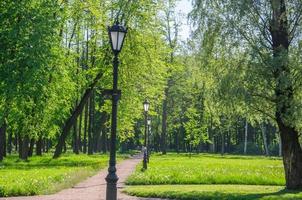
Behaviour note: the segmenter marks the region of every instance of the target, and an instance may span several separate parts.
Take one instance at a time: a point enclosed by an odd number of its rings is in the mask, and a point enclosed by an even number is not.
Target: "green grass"
[[[191,158],[187,155],[183,154],[170,154],[166,155],[152,154],[147,171],[141,171],[142,165],[138,165],[135,173],[130,176],[127,181],[127,184],[132,185],[149,185],[172,184],[232,184],[255,185],[276,185],[283,186],[285,183],[283,167],[282,162],[280,158],[269,158],[258,156],[243,156],[225,155],[225,156],[206,154],[193,155]]]
[[[257,199],[266,200],[297,200],[302,199],[302,192],[284,190],[284,187],[280,186],[266,186],[244,185],[155,185],[151,186],[133,186],[127,187],[124,191],[131,195],[143,197],[164,198],[183,200],[240,200],[259,200]]]
[[[0,165],[0,196],[23,196],[41,194],[47,194],[56,192],[62,189],[70,187],[75,184],[94,174],[99,170],[107,166],[108,164],[108,155],[95,155],[91,156],[83,155],[65,155],[58,159],[52,159],[50,155],[40,157],[33,157],[25,162],[20,160],[15,156],[8,156]]]
[[[223,156],[208,154],[202,154],[189,156],[185,154],[174,154],[170,153],[167,155],[162,155],[156,154],[151,156],[147,171],[142,171],[142,164],[138,165],[135,172],[126,180],[128,185],[124,191],[131,195],[143,197],[165,198],[183,200],[204,200],[208,199],[221,200],[234,200],[243,199],[247,200],[266,199],[273,199],[278,200],[289,199],[293,200],[302,199],[302,192],[284,190],[285,181],[282,160],[279,158],[270,158],[259,156],[245,156],[227,155]]]

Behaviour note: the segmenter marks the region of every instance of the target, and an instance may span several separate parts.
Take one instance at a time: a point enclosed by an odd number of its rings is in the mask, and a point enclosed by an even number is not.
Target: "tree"
[[[230,0],[222,2],[218,1],[208,1],[194,0],[195,9],[192,15],[193,20],[199,23],[199,31],[214,26],[219,25],[224,35],[224,39],[229,45],[225,46],[232,52],[247,52],[249,62],[244,69],[249,73],[244,77],[246,96],[249,98],[248,103],[253,109],[266,115],[271,118],[275,119],[280,131],[283,155],[283,160],[286,178],[286,185],[288,189],[302,189],[302,154],[301,147],[299,143],[299,117],[299,110],[293,109],[298,105],[296,101],[296,97],[301,91],[296,87],[301,81],[294,75],[300,71],[296,64],[301,62],[295,59],[295,55],[300,34],[301,26],[301,9],[302,5],[300,1],[286,1],[282,0],[262,1],[236,1]],[[253,106],[260,103],[263,106]]]

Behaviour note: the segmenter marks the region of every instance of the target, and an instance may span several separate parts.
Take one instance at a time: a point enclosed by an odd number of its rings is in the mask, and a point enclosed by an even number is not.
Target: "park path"
[[[24,197],[18,197],[0,198],[0,200],[105,200],[106,190],[106,183],[105,178],[107,174],[107,169],[103,169],[96,175],[78,184],[71,188],[63,190],[55,194],[51,195],[47,195]],[[135,169],[136,165],[142,160],[140,154],[129,159],[123,161],[117,165],[117,175],[119,176],[118,187],[118,200],[158,200],[160,199],[148,198],[141,198],[129,196],[121,192],[124,187],[125,180]]]

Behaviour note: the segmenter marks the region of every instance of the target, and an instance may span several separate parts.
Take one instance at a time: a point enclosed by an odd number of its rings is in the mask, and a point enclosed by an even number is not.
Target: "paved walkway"
[[[96,175],[78,184],[72,188],[63,190],[61,192],[51,195],[46,195],[26,197],[20,197],[0,198],[0,200],[104,200],[106,193],[106,185],[105,178],[107,174],[107,169],[104,169]],[[118,187],[118,200],[158,200],[160,199],[147,198],[149,199],[129,196],[121,192],[124,186],[124,183],[127,177],[134,171],[137,164],[142,161],[141,156],[137,156],[130,159],[123,161],[117,165],[117,175],[119,176]]]

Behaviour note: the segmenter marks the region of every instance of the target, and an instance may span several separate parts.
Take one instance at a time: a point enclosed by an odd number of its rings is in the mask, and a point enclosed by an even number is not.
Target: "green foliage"
[[[151,158],[147,171],[141,171],[142,165],[137,166],[136,172],[129,177],[126,184],[133,185],[146,185],[169,184],[235,184],[258,185],[278,185],[282,186],[285,182],[282,161],[277,158],[272,158],[245,156],[233,156],[231,155],[223,156],[207,154],[192,155],[192,157],[184,154],[170,154],[167,156],[155,154]]]
[[[9,125],[9,131],[17,132],[22,136],[27,135],[31,138],[35,138],[39,135],[51,136],[58,131],[64,117],[68,113],[70,108],[70,104],[65,103],[73,99],[74,84],[71,79],[71,75],[70,66],[64,66],[68,60],[64,56],[64,51],[60,46],[60,37],[58,31],[61,26],[61,19],[56,17],[62,14],[58,4],[52,1],[46,1],[40,2],[36,1],[16,2],[2,1],[1,12],[2,13],[0,21],[1,25],[0,42],[1,42],[0,57],[1,62],[0,66],[1,82],[1,100],[2,115],[1,124],[6,117]]]
[[[119,137],[121,142],[134,136],[133,128],[136,121],[142,118],[142,103],[145,98],[152,100],[151,112],[154,112],[154,108],[159,106],[162,98],[167,76],[166,56],[171,52],[163,38],[161,22],[157,14],[162,10],[161,3],[155,5],[153,1],[137,1],[126,4],[122,1],[53,1],[45,1],[41,2],[34,0],[19,3],[3,0],[0,4],[0,41],[1,45],[0,50],[0,125],[6,120],[8,127],[8,131],[13,133],[13,138],[27,136],[31,139],[48,138],[55,141],[62,127],[88,86],[98,74],[102,74],[101,78],[96,87],[96,96],[95,100],[102,101],[101,90],[112,88],[112,67],[111,60],[112,56],[109,46],[107,27],[114,19],[109,18],[112,14],[119,18],[122,23],[127,23],[128,32],[123,50],[120,56],[121,64],[119,70],[119,87],[123,92],[118,115]],[[106,101],[105,105],[96,103],[97,112],[103,111],[105,115],[110,113],[110,102]],[[110,127],[110,122],[106,122],[106,126]]]
[[[165,198],[169,199],[188,200],[240,200],[284,200],[293,200],[302,199],[302,192],[285,190],[283,186],[266,186],[244,185],[158,185],[154,186],[133,186],[127,187],[124,191],[128,194],[141,197]]]

